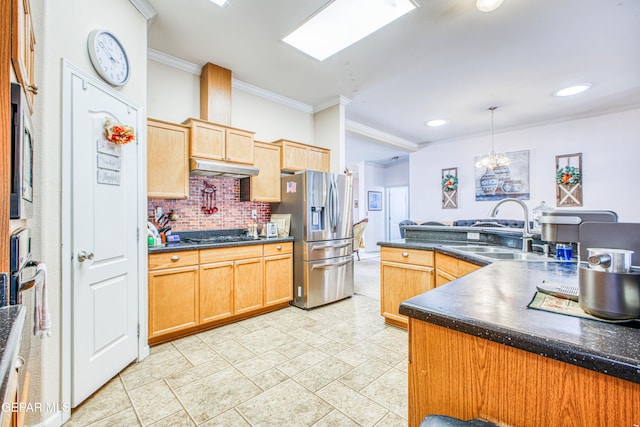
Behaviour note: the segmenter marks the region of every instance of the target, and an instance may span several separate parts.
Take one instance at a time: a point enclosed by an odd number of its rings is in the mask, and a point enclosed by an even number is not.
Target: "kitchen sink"
[[[478,253],[511,253],[514,251],[511,249],[502,247],[484,246],[449,246],[449,248],[458,250],[460,251]]]
[[[457,250],[457,251],[470,253],[487,258],[498,260],[511,260],[534,261],[550,261],[554,260],[546,256],[533,253],[525,252],[515,249],[496,246],[448,246],[448,248]]]

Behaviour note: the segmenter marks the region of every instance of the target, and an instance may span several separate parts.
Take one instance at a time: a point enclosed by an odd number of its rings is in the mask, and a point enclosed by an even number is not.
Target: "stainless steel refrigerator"
[[[352,176],[313,171],[306,171],[301,173],[281,178],[281,202],[272,206],[272,213],[291,214],[290,225],[290,233],[294,238],[294,294],[293,305],[302,308],[312,308],[352,296],[354,287],[353,270],[352,196]]]

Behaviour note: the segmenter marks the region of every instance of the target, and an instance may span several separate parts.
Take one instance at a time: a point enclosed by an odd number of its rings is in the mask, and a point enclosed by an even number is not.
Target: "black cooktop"
[[[230,242],[249,241],[258,240],[250,236],[244,235],[217,235],[219,236],[197,237],[189,237],[184,239],[185,242],[197,244],[219,243],[226,242]]]

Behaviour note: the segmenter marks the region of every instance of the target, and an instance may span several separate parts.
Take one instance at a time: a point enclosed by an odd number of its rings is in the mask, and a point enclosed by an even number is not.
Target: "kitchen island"
[[[409,317],[409,426],[417,426],[426,414],[442,414],[464,419],[479,417],[504,425],[519,426],[634,426],[640,424],[640,322],[616,324],[574,317],[526,308],[536,292],[536,284],[544,280],[577,284],[577,263],[507,261],[499,261],[449,283],[403,302],[400,307],[400,313]]]

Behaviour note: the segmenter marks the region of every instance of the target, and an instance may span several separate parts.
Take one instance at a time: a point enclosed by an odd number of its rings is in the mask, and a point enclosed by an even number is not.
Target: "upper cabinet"
[[[240,179],[240,201],[267,202],[281,202],[280,163],[280,147],[274,144],[264,143],[255,141],[255,161],[254,166],[259,169],[259,175]]]
[[[232,162],[246,164],[254,165],[254,133],[249,131],[240,130],[192,118],[191,118],[182,123],[191,127],[190,144],[191,157]]]
[[[34,60],[35,46],[36,42],[32,22],[32,18],[29,0],[12,0],[11,42],[11,57],[13,66],[18,82],[22,85],[27,96],[30,111],[33,112],[34,97],[37,93],[38,89],[34,81]]]
[[[322,148],[287,140],[281,139],[273,143],[281,147],[280,165],[282,172],[295,172],[303,170],[315,170],[329,172],[330,168],[330,150]]]
[[[189,164],[188,166],[189,127],[152,119],[148,119],[147,131],[148,135],[148,198],[157,198],[187,199],[189,195]]]

